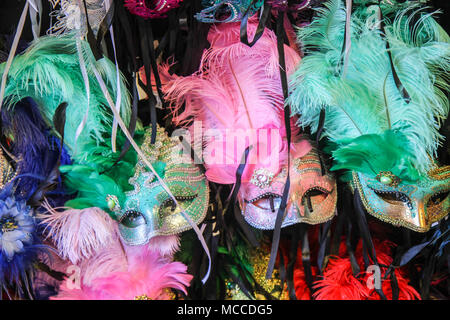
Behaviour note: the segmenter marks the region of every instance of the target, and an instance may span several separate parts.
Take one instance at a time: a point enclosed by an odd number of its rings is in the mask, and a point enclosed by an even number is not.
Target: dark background
[[[0,0],[0,35],[13,35],[25,3],[25,0]],[[449,17],[450,13],[450,0],[430,0],[429,5],[436,9],[440,9],[443,13],[436,18],[449,34],[450,32],[450,21]],[[44,20],[43,20],[41,33],[44,34],[49,27],[49,19],[46,13],[50,12],[50,4],[47,0],[43,0],[44,12]],[[31,31],[30,22],[28,17],[21,39],[29,41],[33,39]],[[163,22],[159,26],[161,30],[155,30],[155,33],[161,32],[167,27]],[[3,51],[10,51],[8,50],[3,47]],[[123,0],[115,0],[119,2]]]

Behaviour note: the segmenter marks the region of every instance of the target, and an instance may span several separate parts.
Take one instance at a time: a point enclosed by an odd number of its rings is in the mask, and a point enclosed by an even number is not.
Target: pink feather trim
[[[150,239],[149,243],[143,246],[130,246],[124,245],[124,248],[128,256],[132,256],[141,254],[142,250],[153,251],[157,253],[161,256],[166,258],[171,259],[176,251],[178,251],[180,244],[180,240],[179,235],[173,235],[169,236],[157,236]]]
[[[172,107],[174,124],[189,127],[193,119],[202,123],[204,147],[203,155],[207,177],[210,181],[227,184],[235,183],[235,173],[245,149],[250,145],[254,147],[250,152],[246,168],[242,176],[242,182],[249,182],[255,167],[263,167],[277,174],[282,166],[287,160],[286,131],[284,125],[283,109],[284,103],[279,72],[277,41],[275,34],[268,29],[252,48],[240,43],[238,23],[214,25],[207,36],[212,46],[203,54],[199,71],[187,78],[168,74],[169,65],[160,66],[160,76],[168,81],[162,85],[165,97]],[[285,46],[287,73],[292,72],[300,61],[299,55],[291,47]],[[250,33],[256,30],[258,20],[252,19],[249,23],[248,28]],[[265,148],[267,154],[261,157],[261,148]],[[232,137],[239,137],[237,145]],[[272,139],[270,133],[278,132]],[[246,142],[242,137],[248,133]],[[297,134],[294,128],[293,135]],[[265,140],[270,141],[267,145]]]
[[[81,210],[75,209],[70,209],[62,211],[57,211],[48,205],[44,205],[50,214],[39,215],[42,224],[46,225],[45,229],[53,241],[62,259],[68,259],[75,264],[83,259],[87,259],[93,256],[98,252],[112,243],[114,234],[116,233],[116,223],[110,218],[108,214],[99,208],[94,207]]]
[[[91,281],[90,285],[82,284],[80,289],[70,289],[64,284],[61,288],[59,294],[52,300],[133,300],[135,297],[144,295],[153,300],[165,300],[170,298],[166,289],[171,288],[180,290],[186,293],[186,287],[189,286],[192,276],[186,273],[187,267],[183,264],[179,262],[167,262],[159,256],[155,251],[143,250],[142,254],[134,256],[130,259],[128,269],[125,271],[114,272],[106,276],[97,278]]]

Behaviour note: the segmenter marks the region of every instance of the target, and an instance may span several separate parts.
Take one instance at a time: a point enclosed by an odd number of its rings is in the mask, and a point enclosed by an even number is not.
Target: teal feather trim
[[[66,202],[65,206],[77,209],[82,209],[92,207],[98,207],[108,212],[108,210],[106,197],[110,194],[118,196],[119,202],[124,200],[124,194],[122,189],[119,184],[105,174],[101,175],[92,168],[84,165],[73,165],[69,166],[61,166],[60,170],[64,175],[64,184],[70,193],[71,192],[77,193],[77,197],[74,199]]]
[[[333,157],[336,163],[330,170],[336,170],[345,169],[359,172],[371,176],[376,175],[382,171],[390,171],[403,181],[410,182],[416,181],[419,177],[419,173],[411,164],[411,160],[414,156],[410,149],[405,147],[405,138],[402,133],[389,130],[380,135],[374,134],[363,135],[351,140],[347,143],[343,142],[340,148],[333,152]]]
[[[64,185],[70,193],[76,193],[76,198],[68,201],[65,205],[72,208],[81,209],[89,207],[99,207],[109,213],[107,205],[106,198],[109,194],[117,196],[120,204],[125,199],[125,192],[133,190],[133,186],[129,184],[129,178],[133,176],[138,159],[136,151],[131,147],[121,160],[116,163],[119,156],[119,152],[114,153],[111,149],[111,142],[110,135],[107,140],[97,145],[94,141],[87,145],[90,151],[88,158],[89,161],[84,164],[77,164],[61,166],[60,170],[64,177]],[[135,141],[139,144],[144,140],[144,130],[138,121],[134,137]],[[117,136],[117,147],[122,148],[127,138],[120,131]]]
[[[365,140],[364,135],[381,135],[376,140],[380,142],[387,139],[390,130],[403,137],[402,150],[407,150],[408,156],[397,153],[389,153],[398,157],[394,162],[398,164],[406,160],[411,162],[406,167],[415,169],[422,175],[430,169],[437,149],[443,138],[438,131],[449,110],[449,103],[444,93],[449,87],[448,79],[450,44],[449,38],[433,18],[416,5],[405,6],[385,20],[386,37],[389,42],[395,68],[400,79],[411,97],[411,101],[407,104],[402,98],[394,80],[386,48],[386,43],[380,30],[372,26],[368,21],[372,18],[367,8],[361,6],[352,14],[351,29],[351,46],[347,72],[345,78],[341,75],[340,68],[344,35],[345,15],[343,1],[333,0],[327,3],[325,8],[320,9],[312,23],[306,28],[298,29],[298,39],[306,54],[300,66],[290,79],[291,94],[287,101],[294,113],[300,115],[299,125],[310,126],[313,132],[317,131],[320,111],[325,108],[326,114],[324,133],[337,148],[333,155],[338,162],[336,168],[367,171],[361,161],[362,168],[355,167],[354,155],[359,153],[357,149],[373,138]],[[374,168],[380,168],[386,165],[375,153],[382,152],[380,148],[363,150]],[[411,179],[417,175],[408,169],[403,173]],[[336,151],[345,146],[345,153]],[[412,26],[413,16],[418,18]],[[352,144],[350,140],[361,138]]]
[[[51,126],[54,113],[58,105],[63,102],[68,102],[65,130],[65,142],[72,157],[77,162],[85,161],[89,153],[90,144],[93,140],[97,143],[104,141],[104,134],[111,131],[113,117],[93,72],[93,65],[97,68],[105,82],[114,101],[117,93],[116,72],[114,64],[106,58],[96,61],[87,42],[81,40],[81,46],[89,80],[90,90],[90,104],[89,113],[86,125],[78,138],[77,147],[75,151],[75,137],[77,129],[86,113],[87,107],[87,96],[80,65],[75,36],[71,34],[61,36],[45,36],[35,40],[29,48],[22,54],[14,58],[9,74],[5,93],[5,97],[8,107],[12,108],[17,102],[26,97],[30,97],[38,103],[46,120]],[[123,76],[120,80],[121,95],[120,114],[126,124],[130,121],[130,100]],[[0,74],[3,73],[4,65],[0,65]]]

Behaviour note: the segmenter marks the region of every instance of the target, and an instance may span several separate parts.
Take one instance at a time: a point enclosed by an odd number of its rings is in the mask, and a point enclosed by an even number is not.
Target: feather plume
[[[103,277],[92,280],[90,286],[82,284],[81,289],[69,289],[63,286],[57,296],[52,298],[55,300],[131,300],[140,296],[144,296],[153,300],[164,300],[170,298],[166,290],[170,288],[180,290],[186,293],[186,287],[189,286],[192,276],[186,273],[187,267],[179,262],[168,262],[160,257],[156,252],[143,250],[143,253],[132,258],[129,262],[128,270],[121,272],[115,272]]]
[[[386,20],[386,36],[392,52],[393,62],[399,78],[411,97],[411,101],[407,104],[402,98],[394,80],[386,48],[386,43],[380,30],[369,26],[367,12],[362,9],[352,14],[352,45],[346,77],[340,75],[341,52],[344,33],[345,16],[342,0],[331,0],[321,9],[309,28],[298,29],[298,38],[307,54],[299,68],[290,79],[292,92],[287,102],[292,106],[293,112],[299,114],[302,127],[311,126],[313,132],[317,130],[319,115],[322,109],[326,110],[325,134],[338,148],[344,143],[349,150],[349,140],[370,134],[382,135],[388,130],[393,130],[396,134],[403,135],[403,145],[414,157],[398,159],[399,163],[406,160],[421,174],[425,174],[433,163],[429,158],[434,156],[442,138],[438,131],[441,123],[448,113],[449,105],[444,93],[449,88],[446,79],[449,67],[449,38],[433,19],[431,15],[419,10],[411,11],[407,8],[397,12],[393,21]],[[347,161],[342,153],[337,161],[342,169]],[[383,148],[393,148],[383,144],[374,146],[375,152],[382,152]],[[413,27],[409,27],[413,14],[420,17]],[[381,163],[369,158],[374,167],[383,167]],[[355,159],[355,153],[349,153]],[[385,143],[384,139],[378,141]]]
[[[126,272],[128,267],[128,259],[120,238],[118,231],[113,237],[113,241],[106,247],[101,250],[95,255],[89,259],[82,260],[78,265],[81,270],[81,276],[82,284],[90,287],[95,279],[104,277],[107,275],[119,272]]]
[[[353,274],[351,265],[350,258],[341,251],[338,257],[332,257],[329,262],[324,272],[323,279],[315,281],[315,286],[316,290],[313,296],[318,300],[378,300],[381,298],[376,291],[368,288],[367,282],[372,273],[367,272],[363,272],[355,277]],[[414,288],[408,284],[409,281],[405,272],[401,269],[394,269],[397,280],[399,289],[399,300],[411,300],[420,299],[420,296]],[[395,245],[389,241],[374,239],[374,247],[376,251],[378,263],[381,265],[387,266],[391,264],[393,260],[391,254],[392,249]],[[392,300],[393,296],[392,294],[391,279],[389,278],[382,281],[381,287],[387,299]],[[364,263],[362,252],[362,242],[360,241],[355,252],[358,265],[363,269]],[[381,279],[384,279],[387,268],[382,267],[381,274]],[[344,239],[341,243],[341,245],[345,243]]]
[[[91,167],[82,165],[73,165],[69,166],[61,166],[60,168],[61,172],[65,174],[65,178],[64,182],[69,192],[77,192],[77,198],[68,201],[65,205],[72,208],[81,209],[92,207],[98,207],[104,210],[108,210],[106,198],[109,194],[118,196],[120,203],[123,201],[125,196],[121,187],[113,179],[106,175],[100,174]]]
[[[199,72],[187,77],[180,77],[168,74],[168,65],[161,67],[161,76],[168,80],[163,86],[164,95],[173,108],[174,122],[179,125],[189,126],[193,119],[202,122],[204,137],[204,154],[207,178],[212,181],[222,183],[234,183],[236,170],[246,147],[255,143],[258,137],[251,137],[237,148],[228,139],[225,148],[221,139],[227,139],[229,134],[242,134],[245,130],[278,129],[280,134],[279,150],[271,150],[280,156],[281,162],[267,164],[273,172],[278,172],[280,164],[286,160],[285,143],[283,145],[286,135],[283,118],[283,98],[280,79],[276,35],[271,31],[266,29],[263,35],[253,47],[249,47],[239,41],[239,24],[230,23],[211,27],[208,37],[211,47],[203,53]],[[294,50],[285,46],[287,72],[292,72],[301,59]],[[248,163],[255,163],[256,152],[256,148],[250,151]],[[250,177],[246,176],[252,171],[250,164],[243,173],[243,182]],[[255,30],[257,21],[253,19],[249,25],[249,32]],[[210,158],[215,151],[216,163]],[[213,142],[217,135],[222,136]]]
[[[87,208],[82,210],[70,209],[62,211],[58,211],[47,206],[48,213],[38,215],[56,246],[62,259],[68,259],[75,264],[81,260],[90,258],[102,249],[108,246],[113,240],[113,236],[115,232],[116,224],[105,212],[98,208]]]
[[[148,244],[148,247],[158,252],[161,256],[166,257],[172,257],[177,250],[178,252],[180,245],[180,239],[179,235],[173,235],[169,236],[158,236],[151,238]]]
[[[87,106],[87,99],[84,83],[77,51],[76,40],[72,33],[58,37],[48,36],[41,37],[33,42],[31,46],[22,54],[14,58],[9,74],[5,94],[6,103],[9,108],[13,108],[22,98],[30,97],[38,103],[47,122],[50,126],[56,109],[61,102],[68,102],[67,113],[71,115],[67,119],[65,127],[65,142],[72,156],[76,159],[83,161],[90,151],[84,148],[85,144],[94,140],[98,142],[104,142],[103,134],[110,131],[113,118],[107,107],[107,102],[93,73],[93,65],[97,68],[108,87],[111,96],[115,99],[116,79],[116,72],[114,64],[106,58],[96,61],[86,42],[81,42],[81,50],[85,61],[90,84],[90,105],[89,114],[86,125],[77,142],[77,151],[75,155],[75,141],[76,131],[86,112]],[[120,114],[124,121],[128,123],[130,116],[130,103],[123,77],[121,77],[120,82],[122,97]],[[0,73],[3,73],[4,65],[0,65]]]
[[[329,263],[327,267],[327,271],[324,272],[324,279],[316,281],[315,287],[317,290],[314,294],[315,299],[320,300],[365,300],[369,295],[370,290],[366,286],[353,276],[350,260],[336,257],[329,260]]]

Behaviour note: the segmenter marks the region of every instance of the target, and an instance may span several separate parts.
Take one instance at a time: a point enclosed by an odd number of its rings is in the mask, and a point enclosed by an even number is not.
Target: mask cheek
[[[122,238],[126,245],[142,245],[148,242],[149,240],[148,232],[147,228],[147,224],[143,224],[135,227],[133,228],[128,227],[122,224],[119,224],[119,231]]]
[[[265,230],[269,229],[273,229],[275,220],[281,201],[281,196],[270,192],[264,192],[264,190],[261,190],[260,194],[248,200],[245,196],[249,194],[244,192],[240,194],[239,198],[239,202],[242,210],[242,213],[246,221],[251,225],[256,228]]]
[[[450,190],[444,190],[446,191],[441,191],[430,196],[426,202],[426,211],[428,215],[430,220],[432,223],[440,220],[450,212]]]
[[[293,205],[299,212],[301,217],[307,217],[313,220],[322,221],[327,216],[331,216],[334,214],[336,202],[336,187],[334,179],[326,175],[322,177],[319,172],[315,171],[303,173],[295,182],[296,184],[291,192],[291,200]]]

